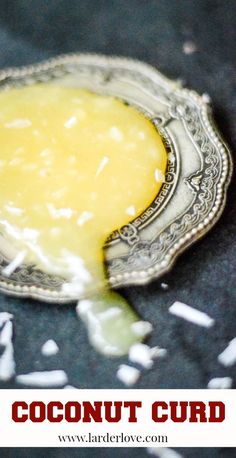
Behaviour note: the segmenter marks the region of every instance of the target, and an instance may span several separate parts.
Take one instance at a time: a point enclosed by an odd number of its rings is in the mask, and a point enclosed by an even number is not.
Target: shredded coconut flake
[[[44,149],[40,152],[40,156],[43,157],[48,157],[50,154],[50,149],[46,148]]]
[[[137,343],[137,344],[132,345],[129,350],[129,360],[134,363],[137,363],[143,366],[144,368],[149,369],[153,366],[153,362],[150,351],[151,350],[149,346],[141,343]]]
[[[109,134],[110,138],[118,142],[122,141],[123,139],[123,134],[120,129],[119,129],[115,126],[114,126],[110,128]]]
[[[169,289],[169,285],[167,283],[163,282],[162,281],[161,285],[160,285],[163,290],[166,291]]]
[[[153,328],[152,324],[150,322],[144,321],[138,321],[134,323],[132,323],[131,328],[131,329],[137,336],[144,337],[148,335],[152,332]]]
[[[20,251],[16,256],[2,271],[2,273],[3,275],[8,277],[22,264],[24,260],[26,255],[26,251]]]
[[[181,302],[176,301],[169,309],[170,313],[186,320],[195,324],[208,328],[212,327],[214,324],[214,319],[211,318],[206,314],[188,305]]]
[[[41,349],[42,354],[45,356],[51,356],[57,354],[59,350],[59,348],[55,341],[51,339],[48,339],[43,345]]]
[[[208,95],[210,94],[204,93],[203,92],[202,97],[203,101],[208,104],[212,103],[211,102],[211,97]]]
[[[70,128],[71,128],[76,125],[77,121],[77,120],[76,116],[74,116],[70,117],[64,124],[64,127],[69,129]]]
[[[164,184],[165,180],[165,176],[162,171],[158,170],[160,169],[155,169],[155,178],[156,182],[163,182]]]
[[[83,211],[77,220],[77,224],[80,226],[81,226],[86,222],[93,218],[93,216],[94,216],[92,212],[87,211]]]
[[[67,272],[71,275],[71,279],[69,282],[65,282],[62,286],[62,292],[71,296],[72,297],[79,297],[83,293],[85,285],[91,282],[92,278],[89,272],[84,265],[84,261],[79,257],[65,251],[64,252],[64,259],[68,265]]]
[[[161,348],[157,346],[156,346],[152,348],[150,348],[150,354],[153,359],[165,358],[167,355],[167,350],[163,348]]]
[[[108,163],[109,162],[109,158],[108,156],[104,156],[100,163],[100,164],[98,168],[95,176],[98,177],[96,176],[100,175],[103,170]]]
[[[5,347],[3,353],[0,358],[0,380],[5,381],[7,381],[11,379],[15,374],[15,370],[14,351],[12,342],[13,332],[13,325],[12,323],[9,319],[5,324],[0,334],[0,345],[4,346]]]
[[[68,379],[66,374],[65,371],[61,370],[52,370],[54,371],[32,372],[27,374],[17,375],[16,380],[19,384],[23,384],[29,386],[42,387],[50,387],[63,386],[67,384],[68,383]]]
[[[135,216],[136,210],[135,211],[135,206],[130,206],[126,209],[126,213],[131,216]]]
[[[30,120],[26,119],[16,119],[9,122],[4,125],[7,128],[26,128],[31,126],[32,124]]]
[[[63,257],[67,264],[67,267],[68,271],[72,278],[72,282],[81,281],[85,283],[89,283],[90,282],[92,278],[89,272],[86,268],[84,264],[84,262],[82,258],[67,251],[68,250],[63,250]]]
[[[10,205],[5,205],[5,209],[11,214],[18,216],[21,216],[23,214],[23,210],[20,208],[15,207]]]
[[[220,363],[226,367],[228,367],[234,365],[236,362],[236,338],[232,339],[229,344],[225,350],[218,356],[218,360]]]
[[[13,334],[13,327],[12,322],[11,320],[7,320],[0,334],[0,345],[6,346],[10,342],[11,342]]]
[[[140,371],[137,369],[133,367],[123,364],[121,365],[120,365],[118,370],[117,373],[117,378],[123,383],[127,386],[131,386],[135,384],[138,380],[140,376]]]
[[[84,299],[84,300],[79,301],[76,307],[76,312],[79,317],[82,314],[86,314],[90,309],[92,305],[93,304],[91,300]]]
[[[223,377],[221,378],[214,378],[210,380],[207,386],[207,388],[212,389],[228,389],[232,388],[233,381],[232,378],[228,377]]]
[[[190,55],[197,51],[197,47],[196,47],[195,43],[194,43],[191,41],[186,41],[183,45],[183,50],[184,54],[189,55]]]
[[[17,240],[21,240],[22,236],[21,230],[20,232],[16,227],[12,225],[6,220],[2,220],[1,223],[4,227],[6,231],[9,235],[13,237]]]
[[[151,447],[147,449],[147,451],[149,454],[159,458],[182,458],[184,457],[174,450],[169,448],[161,448],[155,447]]]
[[[51,216],[54,218],[59,218],[64,217],[62,218],[70,219],[74,213],[74,211],[70,208],[61,208],[57,209],[53,206],[55,205],[49,203],[48,205],[47,203],[47,207]]]
[[[2,324],[6,324],[5,323],[13,318],[13,315],[7,312],[1,312],[0,315],[0,328],[4,325]]]
[[[158,346],[152,348],[145,344],[141,343],[136,343],[131,346],[129,352],[129,360],[134,363],[140,364],[142,366],[147,369],[151,369],[153,365],[153,360],[156,359],[165,357],[167,353],[166,349],[159,348]]]

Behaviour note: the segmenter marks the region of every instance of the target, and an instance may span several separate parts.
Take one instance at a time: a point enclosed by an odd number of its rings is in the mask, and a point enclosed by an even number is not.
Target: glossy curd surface
[[[115,230],[128,223],[146,209],[159,191],[164,179],[167,157],[161,137],[149,120],[137,110],[112,97],[95,94],[82,89],[45,84],[13,89],[0,93],[0,231],[13,245],[20,252],[24,252],[24,262],[31,262],[49,273],[62,275],[66,280],[63,287],[66,294],[79,297],[97,293],[106,282],[104,269],[103,248],[106,238]]]

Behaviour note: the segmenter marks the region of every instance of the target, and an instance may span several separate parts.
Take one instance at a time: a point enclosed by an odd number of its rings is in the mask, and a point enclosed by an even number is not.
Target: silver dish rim
[[[212,117],[212,112],[211,108],[204,98],[194,91],[182,87],[180,83],[171,80],[160,73],[157,69],[150,65],[137,60],[123,57],[109,56],[87,53],[77,53],[58,56],[36,64],[20,67],[15,67],[4,69],[0,71],[0,83],[9,78],[27,77],[43,71],[49,70],[61,64],[77,62],[82,59],[85,60],[95,60],[105,66],[109,62],[120,65],[130,65],[140,70],[145,73],[153,75],[161,81],[161,84],[167,88],[173,87],[176,95],[184,95],[189,99],[198,104],[201,111],[202,120],[209,135],[221,154],[223,163],[222,174],[218,189],[220,198],[218,198],[218,202],[213,211],[194,230],[190,231],[176,243],[172,254],[167,256],[156,269],[152,270],[152,274],[147,274],[147,271],[131,272],[129,276],[125,278],[121,275],[114,276],[109,277],[109,282],[112,287],[118,287],[132,285],[144,285],[170,271],[181,253],[196,241],[205,235],[214,225],[218,221],[224,210],[226,202],[226,195],[233,171],[233,163],[229,148],[223,139]],[[75,298],[65,297],[60,291],[37,287],[39,286],[16,285],[8,280],[4,281],[0,281],[0,291],[12,296],[33,298],[48,302],[64,303],[75,302]]]

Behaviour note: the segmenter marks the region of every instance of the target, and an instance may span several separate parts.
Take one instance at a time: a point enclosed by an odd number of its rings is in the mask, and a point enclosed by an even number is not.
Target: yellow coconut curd
[[[62,275],[66,280],[63,289],[64,293],[77,298],[96,294],[106,283],[103,258],[103,246],[106,239],[114,230],[128,223],[145,209],[157,194],[164,179],[167,156],[162,140],[151,123],[137,110],[112,97],[95,94],[82,89],[46,84],[32,86],[0,92],[0,231],[22,255],[23,262],[29,262],[50,273]],[[126,353],[130,345],[138,339],[139,332],[133,331],[133,324],[139,319],[118,294],[100,291],[100,298],[83,301],[81,308],[81,316],[88,325],[93,342],[103,353],[118,354]]]

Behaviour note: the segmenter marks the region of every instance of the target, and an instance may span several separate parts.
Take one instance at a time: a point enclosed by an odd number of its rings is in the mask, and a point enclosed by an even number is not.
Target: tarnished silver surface
[[[111,235],[105,247],[105,253],[110,284],[113,286],[146,283],[169,270],[180,253],[209,230],[219,218],[225,205],[226,191],[232,171],[232,164],[229,152],[211,119],[211,111],[204,98],[191,91],[182,88],[178,82],[169,80],[152,67],[137,61],[121,58],[92,55],[71,55],[57,58],[38,65],[16,69],[11,69],[0,72],[0,90],[43,82],[55,81],[64,85],[86,88],[98,93],[116,96],[139,109],[151,120],[164,139],[168,152],[168,163],[165,182],[156,198],[142,215]],[[11,257],[7,241],[0,237],[0,290],[14,295],[29,296],[52,302],[68,302],[72,300],[61,293],[62,278],[54,277],[39,270],[34,266],[22,265],[8,279],[1,274],[2,268],[6,266]]]

